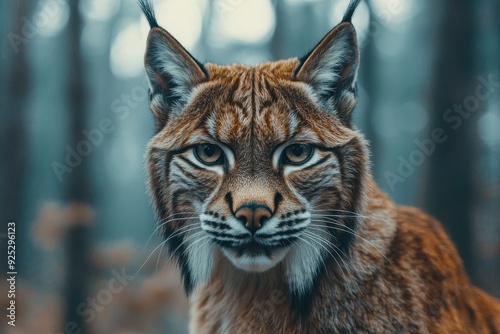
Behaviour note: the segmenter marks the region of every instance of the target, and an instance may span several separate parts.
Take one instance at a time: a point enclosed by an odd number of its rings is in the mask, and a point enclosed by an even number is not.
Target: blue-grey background
[[[187,329],[187,304],[174,266],[165,265],[168,259],[155,230],[155,221],[146,191],[143,153],[155,126],[148,106],[142,59],[149,27],[132,0],[20,0],[0,2],[0,184],[1,264],[5,265],[6,222],[17,223],[17,327],[8,326],[2,310],[0,328],[10,333],[185,333]],[[372,0],[362,2],[353,19],[358,32],[362,58],[358,85],[360,98],[353,119],[371,143],[374,176],[383,190],[398,203],[422,207],[441,220],[457,244],[472,281],[489,292],[500,297],[500,107],[500,3],[496,0]],[[341,19],[348,0],[155,0],[158,21],[201,61],[250,64],[303,55]],[[5,281],[2,277],[0,296],[1,310],[7,305]],[[116,280],[118,273],[136,274],[133,279]]]

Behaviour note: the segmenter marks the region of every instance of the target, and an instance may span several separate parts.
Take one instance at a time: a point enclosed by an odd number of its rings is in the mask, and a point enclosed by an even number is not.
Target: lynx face
[[[147,155],[151,194],[161,226],[171,252],[178,258],[187,292],[210,278],[216,261],[227,259],[236,267],[248,272],[263,272],[280,265],[284,271],[291,291],[299,293],[310,288],[326,257],[333,256],[341,261],[348,251],[348,247],[357,226],[357,213],[363,208],[363,185],[367,162],[364,139],[351,127],[350,116],[356,100],[355,81],[359,58],[355,32],[351,22],[343,22],[333,29],[310,54],[303,58],[267,63],[254,67],[240,65],[222,66],[199,63],[167,32],[157,25],[149,3],[141,2],[152,28],[149,35],[145,63],[151,90],[150,106],[157,121],[157,133],[150,142]]]

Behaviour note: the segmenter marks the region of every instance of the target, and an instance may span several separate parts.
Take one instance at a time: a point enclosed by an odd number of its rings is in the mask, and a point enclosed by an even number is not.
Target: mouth
[[[248,272],[263,272],[268,270],[277,265],[285,256],[288,252],[289,248],[288,246],[292,241],[288,243],[273,244],[271,245],[263,243],[255,238],[251,238],[250,240],[236,245],[220,245],[222,252],[230,262],[238,268]]]
[[[288,247],[298,238],[296,237],[289,237],[278,240],[275,240],[271,242],[267,240],[258,236],[252,236],[244,238],[237,241],[231,240],[222,240],[218,238],[212,238],[215,243],[219,245],[222,249],[226,249],[234,251],[237,255],[269,255],[276,250]]]
[[[292,243],[300,239],[300,235],[306,226],[294,226],[294,227],[277,231],[269,231],[259,230],[256,234],[250,232],[238,234],[231,233],[225,229],[215,229],[211,224],[207,224],[204,229],[211,238],[214,244],[217,245],[226,258],[236,267],[247,272],[263,272],[269,270],[283,260],[291,248]]]
[[[289,248],[276,248],[272,250],[267,249],[263,250],[259,249],[250,251],[250,248],[243,251],[236,250],[234,249],[222,248],[222,252],[231,263],[236,267],[247,272],[264,272],[276,266],[285,256],[288,252]]]
[[[270,256],[274,250],[278,249],[283,247],[275,246],[269,246],[255,240],[251,240],[251,241],[241,245],[232,248],[238,256],[248,255],[249,256],[258,256],[263,255]]]

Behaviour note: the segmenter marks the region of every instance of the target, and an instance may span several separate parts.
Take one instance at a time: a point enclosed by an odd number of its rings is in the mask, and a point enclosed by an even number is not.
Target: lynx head
[[[309,293],[324,265],[334,265],[332,257],[347,257],[353,234],[359,224],[358,217],[364,206],[364,187],[368,164],[365,141],[351,124],[351,115],[356,103],[356,80],[359,58],[355,29],[350,21],[358,1],[351,2],[342,22],[330,31],[306,57],[265,63],[254,67],[239,65],[221,66],[199,62],[171,35],[157,24],[151,4],[145,0],[139,2],[151,26],[148,38],[145,65],[150,85],[150,107],[156,119],[157,132],[149,143],[147,158],[150,191],[162,231],[170,250],[178,260],[187,292],[209,279],[217,261],[228,261],[244,272],[262,272],[279,268],[285,272],[290,294],[299,298]]]

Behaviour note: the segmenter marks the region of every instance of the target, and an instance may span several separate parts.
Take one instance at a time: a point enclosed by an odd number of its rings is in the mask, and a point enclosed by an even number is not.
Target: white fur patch
[[[215,247],[209,237],[204,233],[200,236],[191,239],[186,248],[188,263],[193,283],[193,286],[197,286],[208,281],[212,274],[214,263]],[[189,236],[184,237],[189,238],[195,234],[201,232],[201,228],[191,232]]]
[[[222,249],[222,251],[226,257],[230,260],[230,262],[238,268],[245,271],[250,272],[264,272],[270,269],[276,265],[283,260],[289,250],[288,246],[287,248],[283,248],[273,251],[270,256],[263,254],[255,255],[243,254],[238,256],[236,252],[232,250],[228,249]]]
[[[294,291],[300,294],[310,289],[313,283],[313,280],[317,273],[323,263],[323,257],[326,253],[316,240],[306,236],[301,236],[300,240],[297,242],[288,255],[285,260],[285,272],[287,281],[290,291]],[[309,232],[319,236],[318,231],[312,230]]]

